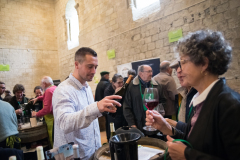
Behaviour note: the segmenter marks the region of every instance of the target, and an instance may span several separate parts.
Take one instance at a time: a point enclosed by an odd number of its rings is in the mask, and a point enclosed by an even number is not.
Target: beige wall
[[[181,28],[184,34],[201,29],[207,29],[218,30],[222,32],[232,45],[233,49],[233,60],[232,65],[228,72],[224,75],[227,79],[228,84],[234,89],[240,92],[240,73],[239,69],[240,63],[240,0],[161,0],[161,10],[158,12],[136,22],[132,21],[132,14],[131,9],[128,5],[126,0],[75,0],[79,17],[80,37],[79,35],[80,46],[68,52],[66,38],[66,30],[64,20],[65,10],[66,4],[68,0],[55,0],[55,15],[57,24],[56,31],[58,42],[58,47],[60,62],[60,75],[63,80],[72,70],[74,53],[77,49],[83,46],[87,46],[92,48],[98,53],[99,61],[99,65],[96,76],[100,77],[99,73],[105,69],[111,72],[110,77],[117,71],[116,66],[121,64],[144,59],[160,57],[161,61],[166,60],[173,60],[176,55],[173,51],[173,48],[176,43],[168,43],[168,32]],[[116,58],[109,60],[105,52],[110,49],[115,49],[116,53]],[[94,92],[96,85],[92,82],[90,84]]]
[[[55,33],[54,16],[54,1],[50,0],[44,0],[40,1],[34,0],[21,0],[15,1],[11,0],[1,0],[0,3],[0,64],[10,64],[10,71],[0,71],[0,80],[6,82],[6,87],[12,91],[13,86],[18,83],[20,83],[24,85],[26,89],[26,97],[33,97],[33,90],[35,86],[40,84],[41,76],[47,75],[55,79],[59,79],[59,60],[57,44]]]

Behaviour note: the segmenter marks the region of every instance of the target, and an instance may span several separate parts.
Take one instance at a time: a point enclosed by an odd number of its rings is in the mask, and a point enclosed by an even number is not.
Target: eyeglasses
[[[4,87],[0,87],[0,88],[5,89],[7,88]]]
[[[154,71],[150,70],[148,71],[144,71],[142,72],[152,73]]]
[[[182,72],[182,65],[188,62],[189,61],[191,61],[186,59],[184,60],[179,60],[178,63],[181,70]]]

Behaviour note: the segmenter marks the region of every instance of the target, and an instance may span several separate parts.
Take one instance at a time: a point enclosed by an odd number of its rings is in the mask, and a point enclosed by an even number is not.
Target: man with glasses
[[[163,86],[163,90],[164,94],[165,95],[167,100],[166,103],[166,107],[164,108],[165,112],[165,118],[169,118],[172,119],[172,116],[175,115],[176,115],[176,108],[174,107],[175,97],[175,96],[178,92],[176,86],[176,84],[172,76],[172,68],[168,67],[170,66],[170,62],[168,61],[162,61],[160,65],[160,73],[153,77],[153,79]]]
[[[5,91],[6,87],[5,89],[5,83],[1,81],[0,82],[0,100],[3,100],[1,96]]]
[[[158,89],[159,99],[159,103],[161,103],[165,106],[166,99],[163,93],[162,86],[158,84],[155,80],[152,79],[152,73],[153,75],[152,68],[148,65],[142,65],[138,67],[138,76],[135,77],[131,83],[130,83],[126,93],[123,105],[123,112],[126,120],[129,126],[133,127],[137,127],[139,130],[143,131],[143,127],[145,126],[146,111],[147,109],[145,105],[143,103],[143,97],[145,89],[146,88],[156,88]]]

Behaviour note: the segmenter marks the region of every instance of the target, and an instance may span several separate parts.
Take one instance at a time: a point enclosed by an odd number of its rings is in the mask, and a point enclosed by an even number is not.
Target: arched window
[[[160,10],[160,0],[129,0],[131,9],[132,9],[133,20],[135,21],[142,18],[149,16],[151,14]]]
[[[75,8],[75,0],[69,0],[66,6],[65,18],[67,27],[66,26],[67,32],[67,40],[68,50],[72,49],[78,46],[79,46],[79,22],[77,10]]]

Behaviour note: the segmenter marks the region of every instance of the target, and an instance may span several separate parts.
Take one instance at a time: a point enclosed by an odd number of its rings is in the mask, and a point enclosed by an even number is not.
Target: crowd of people
[[[81,159],[86,160],[93,159],[94,154],[101,146],[101,142],[98,118],[104,115],[106,119],[106,130],[108,141],[110,137],[110,129],[109,124],[114,121],[115,129],[125,126],[135,127],[143,132],[143,127],[150,125],[157,129],[167,136],[167,144],[169,154],[172,160],[213,159],[219,160],[222,159],[239,159],[240,141],[240,128],[238,126],[240,111],[240,94],[227,87],[225,78],[218,78],[228,70],[231,61],[232,53],[232,49],[226,41],[221,33],[208,30],[201,30],[189,34],[177,42],[176,52],[181,56],[171,63],[168,61],[162,61],[160,65],[160,73],[153,77],[153,71],[150,65],[142,65],[138,67],[138,71],[131,70],[127,73],[134,77],[123,97],[114,95],[125,83],[127,78],[115,73],[110,82],[109,77],[109,72],[105,71],[101,72],[101,79],[97,86],[95,94],[95,100],[88,82],[92,81],[98,66],[98,57],[95,51],[87,47],[83,47],[76,51],[75,55],[74,70],[67,79],[58,85],[58,87],[54,86],[51,78],[46,76],[41,81],[41,86],[35,87],[34,92],[36,97],[30,100],[24,94],[24,86],[20,84],[15,85],[13,89],[14,96],[8,100],[9,103],[3,102],[1,97],[0,103],[5,109],[1,110],[0,114],[9,117],[7,123],[1,115],[0,120],[5,126],[0,128],[0,146],[7,147],[3,145],[9,136],[17,136],[17,118],[22,112],[20,105],[31,101],[35,104],[39,104],[39,107],[30,114],[33,116],[40,117],[44,116],[47,124],[50,139],[53,143],[53,147],[58,147],[67,143],[73,142],[79,145],[79,150]],[[145,88],[156,88],[159,94],[158,101],[165,111],[165,116],[161,115],[157,110],[149,111],[143,103],[143,96]],[[177,89],[175,81],[172,76],[173,69],[175,69],[181,86]],[[0,81],[0,96],[5,92],[5,84]],[[190,145],[180,142],[175,142],[174,138],[186,140]],[[109,115],[103,113],[116,113],[115,119]],[[11,121],[12,125],[8,125]]]

